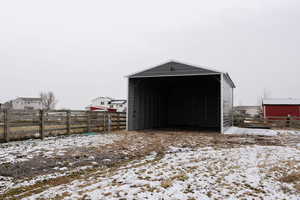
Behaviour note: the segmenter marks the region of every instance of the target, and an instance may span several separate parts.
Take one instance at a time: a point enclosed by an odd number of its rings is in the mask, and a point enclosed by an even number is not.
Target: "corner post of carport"
[[[224,109],[223,111],[224,107],[224,102],[223,100],[224,96],[223,98],[224,90],[224,85],[223,87],[224,81],[224,76],[222,72],[220,75],[220,93],[221,97],[220,99],[221,103],[220,101],[221,107],[221,121],[220,119],[221,125],[221,132],[223,135],[224,131]]]
[[[127,96],[127,101],[126,116],[126,131],[129,131],[129,106],[130,102],[129,95],[129,87],[130,79],[131,78],[127,77],[127,94],[126,92]]]

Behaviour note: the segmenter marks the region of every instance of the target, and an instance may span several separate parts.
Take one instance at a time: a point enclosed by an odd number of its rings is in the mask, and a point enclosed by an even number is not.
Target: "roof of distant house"
[[[300,99],[289,98],[283,99],[284,98],[280,99],[279,98],[277,99],[263,99],[263,105],[300,105]]]
[[[114,100],[113,98],[109,97],[100,96],[100,97],[95,98],[91,101],[99,99],[103,99]]]
[[[259,106],[237,106],[234,108],[240,110],[249,109],[258,109],[261,107]]]
[[[42,99],[41,98],[29,97],[18,97],[18,98],[5,102],[5,104],[9,103],[16,100],[31,101],[42,101]]]
[[[119,100],[115,99],[117,100],[111,100],[111,104],[123,104],[127,103],[127,100]]]
[[[42,99],[41,98],[27,97],[19,97],[16,99],[21,99],[27,101],[41,101]]]

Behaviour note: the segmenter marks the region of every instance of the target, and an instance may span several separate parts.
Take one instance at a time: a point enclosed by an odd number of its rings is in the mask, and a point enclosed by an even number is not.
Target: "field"
[[[250,134],[248,130],[236,130],[247,134],[235,134],[221,135],[213,133],[184,132],[180,131],[158,131],[132,132],[120,131],[108,134],[77,135],[50,137],[42,141],[38,139],[6,143],[0,144],[0,199],[133,199],[184,199],[188,200],[199,199],[299,199],[300,195],[300,131],[282,131],[268,132],[258,131],[254,134]]]

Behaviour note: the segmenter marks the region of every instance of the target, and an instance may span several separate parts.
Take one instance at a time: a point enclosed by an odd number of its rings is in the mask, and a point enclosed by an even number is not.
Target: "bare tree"
[[[57,100],[53,92],[49,91],[51,92],[41,92],[40,94],[41,102],[42,100],[43,109],[48,110],[55,109],[56,103],[57,105]]]

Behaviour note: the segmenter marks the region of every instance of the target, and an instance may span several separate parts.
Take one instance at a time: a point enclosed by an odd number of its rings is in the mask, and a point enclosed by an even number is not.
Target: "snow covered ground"
[[[282,134],[300,135],[300,131],[292,130],[281,130],[263,129],[245,128],[233,127],[231,127],[225,131],[225,134],[240,134],[253,135],[270,136],[276,136]]]
[[[56,137],[48,137],[43,140],[35,139],[5,143],[0,144],[0,163],[12,163],[24,161],[28,160],[36,156],[50,157],[64,154],[66,149],[78,147],[90,147],[108,144],[114,143],[112,142],[122,139],[122,136],[119,134],[98,134],[96,135],[76,135]]]
[[[47,138],[43,140],[30,140],[0,144],[0,162],[4,167],[0,168],[4,174],[0,179],[0,199],[12,198],[19,199],[118,199],[156,199],[173,200],[180,199],[184,200],[207,199],[279,199],[300,200],[300,146],[294,145],[299,143],[300,135],[298,131],[244,129],[233,127],[226,132],[233,135],[228,135],[188,133],[168,133],[162,132],[154,133],[118,133],[91,135],[75,135],[64,137]],[[18,176],[26,169],[30,175],[26,176]],[[5,175],[8,169],[18,174]],[[142,150],[149,148],[145,153],[139,154]],[[290,178],[283,181],[288,175],[295,178]],[[255,135],[270,136],[263,137]],[[113,162],[118,162],[115,166]]]
[[[154,153],[141,161],[131,163],[114,171],[97,174],[77,180],[67,184],[56,186],[26,198],[25,199],[49,198],[80,199],[151,199],[155,200],[160,199],[185,200],[202,199],[200,200],[211,199],[279,199],[300,200],[300,194],[295,183],[285,183],[280,181],[281,177],[298,171],[300,166],[300,150],[295,148],[272,146],[248,146],[240,148],[225,149],[203,148],[196,149],[184,148],[171,148],[161,159]]]

